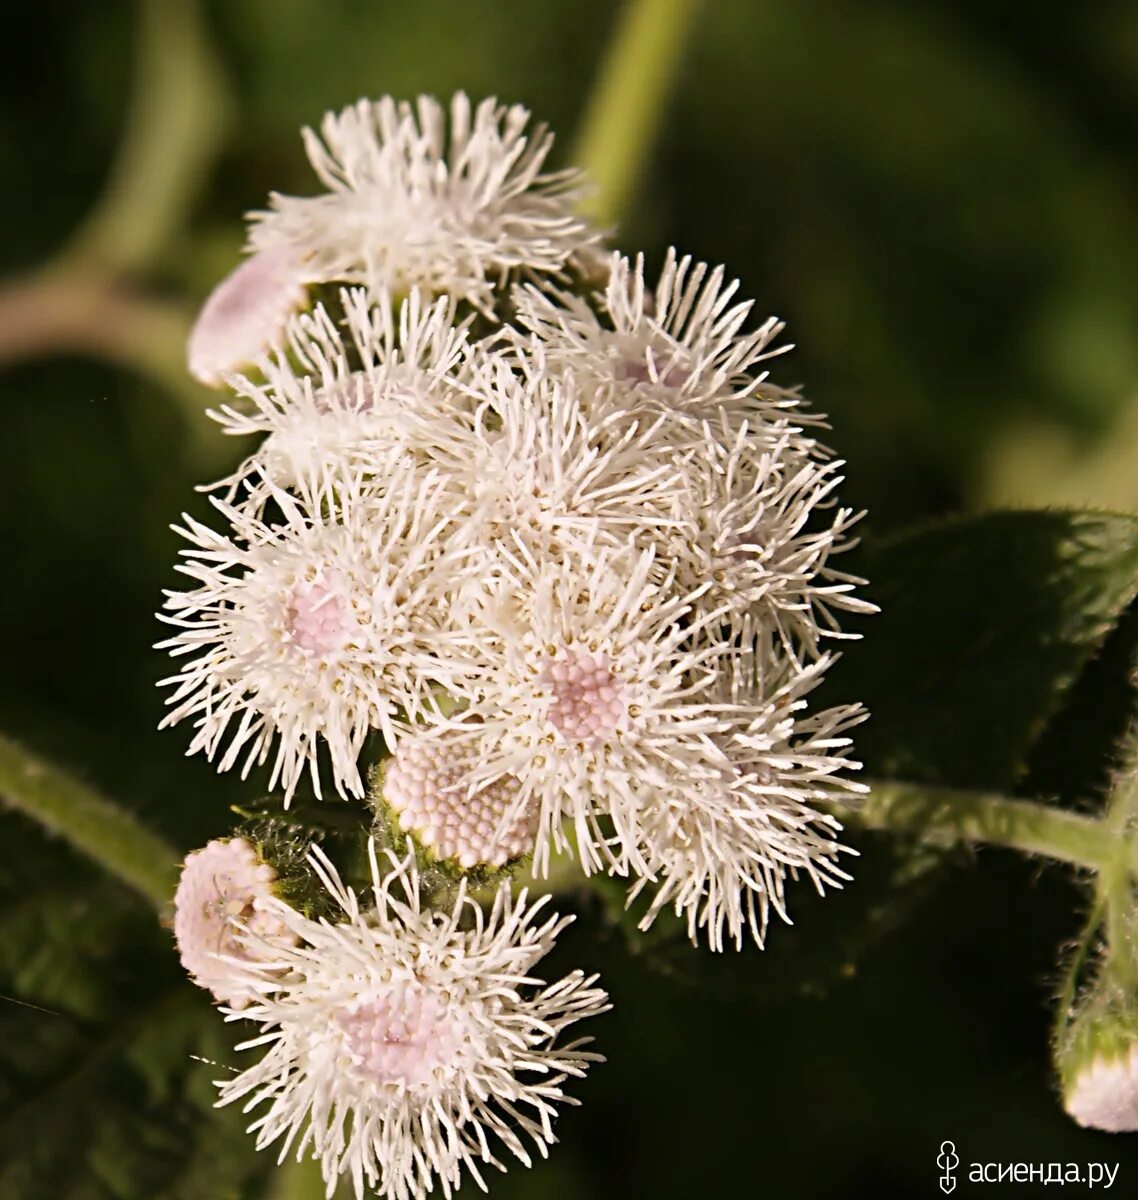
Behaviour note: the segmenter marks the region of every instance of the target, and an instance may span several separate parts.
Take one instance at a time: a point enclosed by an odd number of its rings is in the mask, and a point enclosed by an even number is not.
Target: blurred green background
[[[1002,504],[1138,504],[1138,4],[1001,0],[709,0],[700,11],[652,161],[616,241],[658,262],[670,242],[737,273],[759,311],[785,317],[798,348],[775,366],[780,383],[797,382],[833,422],[832,444],[848,461],[847,502],[866,507],[871,537],[935,515]],[[0,727],[129,803],[186,849],[227,827],[226,804],[257,792],[182,756],[185,730],[160,733],[159,591],[175,584],[172,520],[208,509],[193,486],[219,476],[242,454],[200,419],[209,397],[177,384],[177,322],[238,259],[242,215],[271,190],[311,191],[297,128],[363,95],[469,92],[523,102],[559,132],[562,162],[620,5],[605,2],[314,0],[218,0],[203,7],[209,86],[165,143],[195,169],[153,256],[124,274],[120,291],[164,304],[160,327],[142,326],[127,355],[154,368],[131,370],[47,302],[41,331],[26,279],[56,256],[106,187],[135,92],[138,13],[146,2],[57,0],[20,7],[1,42],[0,199],[0,360],[6,452],[0,483],[4,657]],[[1138,1141],[1080,1131],[1060,1111],[1046,1049],[1058,946],[1077,932],[1081,897],[1063,874],[993,850],[948,864],[886,902],[884,848],[869,843],[850,890],[816,905],[798,894],[796,931],[773,928],[767,950],[721,960],[671,948],[666,973],[630,951],[595,901],[558,951],[562,963],[602,969],[616,1009],[593,1030],[609,1060],[575,1091],[585,1103],[564,1115],[551,1161],[492,1180],[494,1197],[932,1197],[940,1141],[953,1138],[964,1161],[1122,1161],[1119,1192],[1138,1191]],[[70,1059],[123,1011],[165,993],[179,969],[144,909],[12,815],[0,814],[4,892],[0,1072],[0,1146],[15,1155],[24,1129],[52,1130],[64,1157],[70,1122],[89,1120],[82,1088],[98,1072],[136,1109],[158,1101],[117,1044]],[[41,1195],[135,1196],[110,1167],[81,1153],[69,1167],[85,1184]],[[828,938],[844,904],[862,913],[870,897],[878,936],[858,954]],[[57,1052],[52,1085],[25,1111],[31,1045]],[[69,939],[113,910],[133,915],[76,959]],[[54,914],[47,936],[28,937],[27,898]],[[176,79],[193,53],[173,42],[157,73]],[[216,1197],[233,1191],[154,1183],[150,1194]],[[217,153],[195,158],[195,133],[217,128]],[[202,1088],[216,1070],[191,1063]],[[1046,761],[1031,783],[1049,789]],[[1103,666],[1103,690],[1121,686]]]

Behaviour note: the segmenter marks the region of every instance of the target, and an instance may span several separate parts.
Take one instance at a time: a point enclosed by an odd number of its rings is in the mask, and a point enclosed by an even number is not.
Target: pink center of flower
[[[352,623],[344,601],[321,577],[312,581],[298,583],[292,591],[286,619],[288,632],[294,644],[310,655],[323,656],[341,648]]]
[[[337,1015],[335,1021],[343,1034],[357,1072],[373,1081],[415,1087],[429,1082],[436,1069],[454,1053],[458,1042],[453,1022],[447,1018],[444,1006],[437,994],[413,983],[398,985]]]
[[[593,743],[603,740],[614,730],[625,712],[624,686],[611,670],[606,656],[575,653],[547,664],[539,679],[552,689],[554,700],[549,713],[549,720],[557,731],[569,740]]]
[[[345,382],[339,382],[327,388],[323,388],[315,392],[313,399],[316,410],[323,414],[339,413],[346,412],[360,414],[368,414],[378,409],[377,389],[359,375],[353,375]]]
[[[618,382],[633,384],[657,384],[664,387],[676,389],[682,387],[691,373],[677,362],[673,362],[666,356],[656,357],[650,367],[646,357],[622,357],[618,362],[615,373]]]

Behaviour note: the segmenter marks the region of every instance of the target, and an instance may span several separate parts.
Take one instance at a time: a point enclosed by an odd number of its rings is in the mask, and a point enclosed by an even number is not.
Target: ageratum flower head
[[[214,839],[202,848],[186,855],[174,900],[174,931],[181,962],[194,982],[234,1008],[244,1007],[251,995],[239,972],[233,971],[233,960],[256,956],[274,956],[280,945],[295,941],[295,933],[272,912],[273,885],[278,873],[270,864],[261,860],[250,842],[241,837]],[[256,933],[256,941],[245,939],[248,932]]]
[[[393,746],[403,726],[430,705],[434,687],[448,687],[446,587],[455,570],[443,535],[450,522],[441,486],[402,461],[397,449],[372,463],[383,485],[372,489],[358,475],[305,483],[295,494],[266,485],[280,516],[274,523],[262,514],[261,489],[256,506],[214,502],[232,530],[223,535],[188,517],[179,531],[191,543],[180,569],[198,585],[188,592],[169,592],[162,618],[179,632],[160,645],[185,662],[164,683],[173,688],[164,725],[190,719],[196,729],[189,752],[202,751],[224,771],[240,763],[243,773],[271,759],[270,787],[283,786],[287,800],[307,768],[318,796],[321,791],[318,752],[321,741],[328,747],[332,784],[342,795],[364,794],[358,760],[369,730],[378,729]]]
[[[573,1102],[562,1090],[566,1079],[582,1076],[597,1056],[562,1035],[578,1021],[608,1009],[607,995],[579,970],[548,985],[532,973],[570,919],[548,913],[545,896],[531,903],[524,891],[515,899],[503,883],[487,912],[460,887],[453,905],[440,912],[421,903],[419,877],[411,861],[378,855],[370,843],[372,886],[365,899],[346,887],[320,850],[313,850],[310,864],[342,912],[339,923],[309,920],[277,900],[274,913],[296,934],[298,945],[279,949],[270,962],[240,964],[258,998],[229,1017],[257,1021],[263,1031],[237,1048],[264,1051],[259,1061],[219,1084],[222,1104],[238,1102],[258,1114],[252,1125],[259,1147],[281,1142],[280,1154],[319,1159],[330,1194],[341,1175],[350,1178],[357,1198],[368,1189],[395,1200],[420,1200],[437,1185],[448,1197],[466,1173],[482,1186],[486,1166],[503,1167],[502,1152],[530,1165],[533,1150],[545,1156],[559,1105]]]
[[[430,303],[418,290],[399,300],[383,287],[372,295],[359,288],[341,292],[342,324],[337,324],[322,305],[289,321],[286,348],[265,360],[257,377],[235,375],[229,380],[237,397],[210,413],[228,435],[260,437],[258,446],[228,483],[231,497],[243,483],[252,492],[246,506],[257,501],[256,484],[293,489],[299,481],[365,475],[379,488],[384,482],[383,464],[400,448],[410,455],[421,442],[427,462],[435,460],[434,441],[447,435],[446,413],[470,407],[460,388],[469,374],[465,323],[456,323],[455,302],[444,296]]]
[[[489,313],[495,306],[495,289],[514,274],[559,273],[573,260],[592,259],[597,238],[574,210],[581,191],[581,177],[574,171],[549,172],[544,168],[553,140],[544,125],[529,129],[529,112],[520,105],[506,107],[489,98],[476,106],[460,91],[447,106],[425,95],[413,105],[386,97],[376,102],[364,100],[324,119],[318,132],[306,128],[303,141],[312,167],[327,192],[311,197],[272,195],[269,210],[252,214],[249,244],[257,252],[285,248],[302,260],[309,281],[351,283],[402,294],[414,288],[455,297]]]

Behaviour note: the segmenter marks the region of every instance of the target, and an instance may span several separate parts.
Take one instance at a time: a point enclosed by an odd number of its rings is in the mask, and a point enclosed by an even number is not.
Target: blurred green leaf
[[[906,838],[876,836],[853,829],[842,840],[858,853],[844,864],[855,880],[839,893],[818,894],[808,883],[788,884],[787,907],[794,924],[787,924],[773,914],[763,951],[746,941],[740,949],[716,953],[690,943],[686,922],[667,910],[660,913],[649,930],[641,932],[636,926],[648,903],[643,898],[630,909],[625,908],[626,887],[620,879],[599,878],[592,882],[610,934],[623,940],[630,954],[642,959],[654,971],[681,985],[704,989],[720,998],[740,997],[772,1004],[824,994],[856,976],[865,957],[912,913],[937,882],[937,869],[951,855]]]
[[[1028,754],[1062,704],[1063,697],[1138,594],[1138,518],[1104,513],[1023,511],[957,519],[927,526],[866,548],[859,567],[871,581],[868,591],[882,612],[860,624],[866,637],[831,674],[826,695],[862,701],[872,715],[856,736],[857,753],[873,776],[964,787],[1011,789],[1023,775]]]
[[[227,1047],[235,1040],[205,996],[188,984],[174,956],[170,935],[159,927],[152,912],[129,892],[11,813],[2,815],[0,829],[6,849],[0,884],[0,1040],[6,1049],[0,1068],[0,1194],[7,1200],[192,1200],[236,1200],[267,1163],[256,1156],[239,1112],[215,1111],[213,1080],[226,1071]]]
[[[1026,796],[1045,796],[1068,807],[1085,808],[1103,797],[1118,765],[1118,748],[1135,717],[1134,669],[1138,659],[1138,605],[1132,605],[1065,695],[1061,705],[1028,756],[1028,767],[1018,790]]]

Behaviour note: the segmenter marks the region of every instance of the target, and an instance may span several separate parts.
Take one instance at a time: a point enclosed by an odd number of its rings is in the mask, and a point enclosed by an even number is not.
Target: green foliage
[[[170,935],[157,924],[154,913],[124,888],[34,832],[21,818],[6,814],[0,821],[6,853],[0,884],[0,1045],[0,1194],[7,1200],[188,1200],[237,1198],[266,1165],[255,1157],[240,1113],[214,1110],[212,1079],[225,1072],[235,1031],[226,1028],[206,997],[188,984],[174,954]]]
[[[871,581],[869,592],[883,611],[864,623],[865,641],[851,650],[827,683],[828,694],[862,699],[872,716],[855,738],[868,775],[974,788],[1009,789],[1022,777],[1029,753],[1059,709],[1064,696],[1138,594],[1138,518],[1103,513],[1011,512],[948,521],[921,528],[866,548],[859,567]]]

